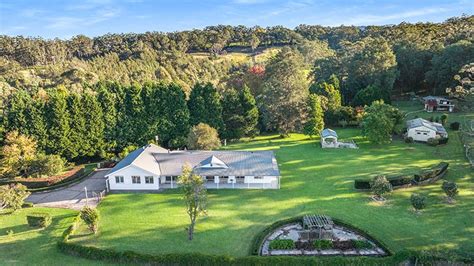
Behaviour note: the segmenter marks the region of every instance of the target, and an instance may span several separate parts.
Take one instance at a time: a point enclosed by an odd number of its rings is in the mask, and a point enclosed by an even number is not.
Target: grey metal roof
[[[338,136],[336,132],[337,131],[335,131],[331,129],[328,128],[324,129],[321,133],[321,137],[325,138],[326,137],[333,137],[337,138]]]
[[[421,118],[415,118],[417,119],[408,120],[406,123],[408,129],[419,127],[421,127],[423,126],[435,131],[436,131],[436,127],[429,121]]]
[[[107,176],[122,169],[131,165],[134,165],[151,173],[156,173],[158,176],[160,172],[159,166],[156,161],[154,155],[156,153],[168,153],[168,150],[153,144],[149,144],[142,147],[130,153],[109,171],[106,175]]]
[[[423,100],[427,101],[430,100],[438,100],[436,101],[441,100],[448,100],[448,99],[443,97],[437,96],[425,96],[427,97],[423,97]]]
[[[187,164],[194,168],[196,174],[204,176],[278,176],[280,175],[276,159],[272,151],[175,151],[168,153],[157,153],[153,155],[160,166],[161,175],[166,176],[180,176],[183,165]],[[202,163],[212,159],[212,157],[217,158],[223,162],[228,167],[201,167]]]

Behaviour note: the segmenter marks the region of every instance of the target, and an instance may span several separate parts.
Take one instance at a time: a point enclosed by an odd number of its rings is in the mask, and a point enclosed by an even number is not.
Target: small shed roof
[[[304,227],[311,229],[333,227],[334,223],[330,217],[325,215],[305,215],[303,218],[303,223]]]
[[[331,129],[328,128],[324,129],[321,133],[321,137],[325,138],[328,137],[333,137],[337,138],[338,136],[336,132],[337,131],[335,131]]]

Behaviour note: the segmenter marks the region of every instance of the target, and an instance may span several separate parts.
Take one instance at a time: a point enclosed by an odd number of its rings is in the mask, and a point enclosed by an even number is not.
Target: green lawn
[[[325,214],[338,218],[367,231],[374,237],[384,242],[393,253],[406,249],[445,249],[468,255],[474,254],[474,242],[472,238],[474,231],[474,196],[473,173],[463,156],[463,151],[456,132],[450,132],[449,145],[433,147],[422,144],[406,144],[399,139],[388,145],[373,145],[361,138],[359,129],[336,129],[341,138],[354,138],[361,148],[357,150],[324,150],[320,148],[318,140],[310,140],[299,134],[293,134],[290,138],[282,139],[275,136],[264,136],[251,141],[244,141],[230,145],[228,149],[262,150],[275,149],[282,176],[280,190],[209,190],[208,216],[199,219],[196,230],[195,239],[191,242],[187,240],[185,230],[188,220],[178,191],[170,190],[162,194],[122,194],[108,195],[99,208],[102,216],[100,234],[94,237],[88,236],[76,237],[73,241],[88,245],[153,254],[184,252],[195,252],[236,256],[248,256],[252,238],[265,227],[278,220],[304,214]],[[440,181],[432,185],[399,190],[393,193],[385,205],[379,205],[370,201],[368,193],[358,192],[353,189],[353,179],[357,177],[371,177],[377,174],[395,174],[414,171],[437,163],[442,160],[449,162],[450,166],[446,179],[455,180],[461,189],[456,205],[444,204]],[[412,212],[409,197],[414,192],[428,195],[428,206],[419,217]],[[451,122],[465,115],[450,115]]]
[[[64,231],[71,223],[73,218],[78,213],[75,211],[62,209],[40,208],[30,208],[20,210],[13,214],[8,215],[0,213],[0,265],[92,265],[105,264],[65,255],[59,252],[56,247],[56,243]],[[49,227],[43,230],[29,227],[26,220],[26,215],[32,212],[49,212],[53,217],[53,222]],[[8,230],[13,230],[14,234],[11,236],[6,235]]]

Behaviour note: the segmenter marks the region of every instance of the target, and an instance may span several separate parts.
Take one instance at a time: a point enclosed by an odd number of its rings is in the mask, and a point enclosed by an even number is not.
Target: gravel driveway
[[[87,204],[95,207],[98,203],[98,199],[94,196],[98,193],[106,189],[106,180],[105,175],[109,169],[101,169],[95,171],[90,175],[80,182],[66,187],[56,189],[51,191],[32,193],[26,200],[33,203],[37,206],[49,207],[66,208],[80,210],[86,203],[85,187],[87,187],[88,195]]]

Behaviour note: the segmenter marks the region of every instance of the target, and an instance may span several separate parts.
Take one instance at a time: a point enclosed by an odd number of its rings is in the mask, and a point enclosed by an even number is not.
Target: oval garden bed
[[[379,243],[366,235],[344,224],[333,221],[330,217],[322,215],[307,215],[299,219],[279,226],[265,236],[260,247],[259,255],[266,256],[333,256],[341,255],[346,256],[385,256],[389,254]]]

